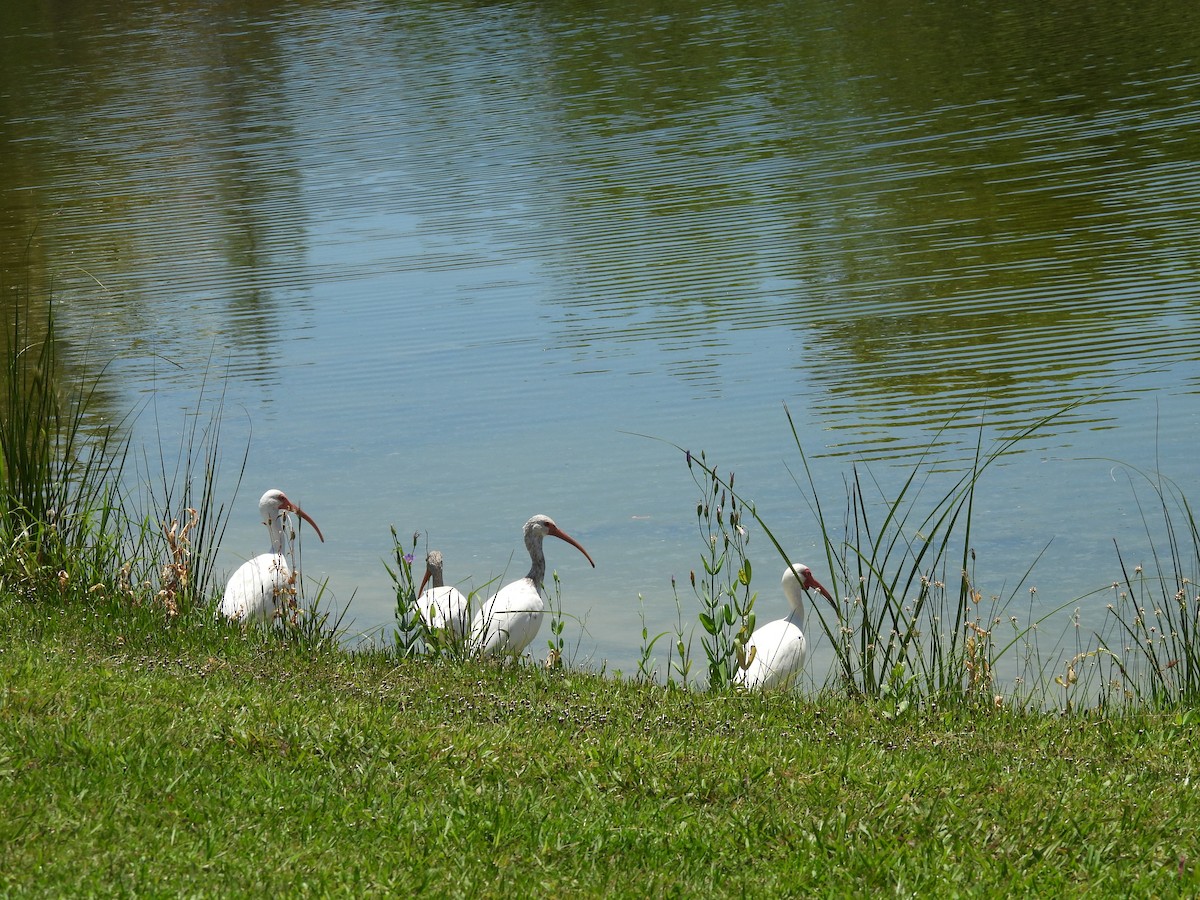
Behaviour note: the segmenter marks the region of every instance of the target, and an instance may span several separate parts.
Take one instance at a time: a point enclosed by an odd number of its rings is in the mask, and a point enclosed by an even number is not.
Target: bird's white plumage
[[[754,631],[745,648],[747,666],[735,673],[734,682],[750,689],[769,690],[786,690],[791,687],[802,670],[807,654],[807,642],[803,632],[805,599],[809,588],[815,588],[837,607],[831,595],[813,576],[807,566],[795,564],[784,571],[781,584],[791,607],[789,616],[766,623]]]
[[[471,647],[480,654],[487,656],[519,656],[539,632],[544,612],[544,601],[537,585],[528,577],[505,586],[485,603],[472,620]]]
[[[310,523],[323,542],[323,537],[315,522],[279,490],[267,490],[259,501],[260,518],[269,530],[271,552],[258,555],[242,564],[229,579],[218,610],[219,615],[229,620],[245,623],[268,623],[273,621],[282,601],[293,588],[293,575],[283,552],[287,512],[293,512]]]
[[[461,641],[467,632],[469,623],[467,598],[456,587],[444,585],[444,562],[442,552],[432,549],[426,556],[426,572],[421,584],[417,604],[418,611],[428,631],[442,634],[451,641]],[[427,590],[424,585],[431,582],[431,586]]]
[[[289,566],[283,554],[267,553],[255,557],[242,564],[229,579],[220,606],[220,614],[229,620],[250,623],[268,623],[272,621],[276,611],[291,586],[291,574]]]
[[[470,645],[473,651],[484,656],[519,656],[534,638],[540,629],[545,607],[542,591],[545,569],[543,541],[548,534],[571,544],[583,553],[591,565],[595,565],[587,551],[576,541],[564,532],[547,516],[537,515],[528,520],[524,527],[524,540],[531,559],[531,569],[525,577],[507,585],[486,601],[473,618],[470,635]]]

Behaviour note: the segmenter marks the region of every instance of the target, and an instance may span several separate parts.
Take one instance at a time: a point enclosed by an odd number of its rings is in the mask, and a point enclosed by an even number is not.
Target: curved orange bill
[[[289,501],[285,501],[280,504],[280,508],[295,513],[309,523],[313,527],[317,534],[319,539],[324,542],[323,536],[316,522],[305,512],[300,508]]]
[[[838,610],[838,605],[828,590],[809,573],[806,579],[805,588],[815,588],[829,601],[836,611]]]
[[[556,537],[574,546],[586,557],[594,569],[595,563],[583,546],[556,526],[551,526],[547,533]]]
[[[425,587],[431,578],[432,570],[427,567],[417,592],[418,596],[424,593]]]

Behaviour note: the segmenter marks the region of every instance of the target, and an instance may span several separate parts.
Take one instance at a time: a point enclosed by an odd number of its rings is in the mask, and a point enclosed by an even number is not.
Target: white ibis
[[[263,494],[259,502],[260,517],[269,530],[271,552],[258,555],[242,564],[229,579],[218,613],[226,619],[245,623],[254,621],[268,623],[274,619],[282,599],[292,587],[292,574],[283,552],[287,512],[293,512],[311,524],[323,543],[323,537],[318,526],[309,515],[290,501],[282,491],[272,489]]]
[[[547,515],[536,515],[525,523],[523,531],[525,544],[531,559],[531,568],[523,579],[508,584],[486,602],[473,618],[470,637],[470,648],[481,655],[518,657],[538,633],[542,621],[545,604],[541,593],[546,569],[543,542],[545,535],[554,536],[574,546],[595,566],[589,554],[579,543],[564,532]]]
[[[792,610],[786,617],[766,623],[754,631],[745,647],[747,666],[736,671],[734,683],[748,688],[765,690],[790,688],[803,667],[807,652],[806,638],[803,632],[804,604],[809,589],[817,589],[837,609],[836,603],[828,591],[815,579],[807,566],[797,563],[786,569],[782,577],[783,590]]]
[[[426,557],[426,571],[418,589],[417,608],[426,628],[431,632],[441,634],[453,642],[461,641],[466,634],[469,622],[467,598],[455,587],[444,585],[444,565],[443,554],[437,550],[430,550]],[[431,586],[426,590],[426,585],[431,582]]]

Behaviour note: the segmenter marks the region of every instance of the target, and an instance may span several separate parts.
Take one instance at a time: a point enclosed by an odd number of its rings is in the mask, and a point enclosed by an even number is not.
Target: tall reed
[[[1062,412],[1042,417],[984,449],[982,424],[967,468],[929,501],[924,497],[933,482],[934,450],[941,433],[940,429],[905,477],[893,498],[868,471],[856,465],[848,482],[840,536],[832,530],[793,416],[785,405],[785,412],[807,480],[807,501],[818,522],[834,591],[844,605],[840,622],[830,624],[820,609],[817,614],[835,649],[839,680],[847,690],[873,697],[888,695],[901,683],[924,700],[994,700],[994,672],[999,659],[1037,623],[1031,622],[1001,646],[992,630],[1000,618],[983,604],[984,594],[974,580],[973,518],[977,485],[985,470]],[[1014,589],[1011,600],[1032,571],[1035,558]],[[782,555],[787,555],[767,530]]]
[[[88,428],[88,416],[97,384],[71,383],[59,358],[53,309],[48,307],[45,331],[38,337],[31,332],[28,303],[14,303],[12,327],[6,332],[3,418],[0,422],[0,549],[5,586],[31,592],[56,582],[60,591],[73,586],[88,586],[119,567],[120,541],[115,538],[120,507],[118,479],[127,457],[128,443],[118,437],[116,427]]]
[[[1124,581],[1112,584],[1112,598],[1106,607],[1112,629],[1106,628],[1095,635],[1102,651],[1108,655],[1118,675],[1121,692],[1157,707],[1200,702],[1200,529],[1187,497],[1178,485],[1160,474],[1127,467],[1131,484],[1135,476],[1149,486],[1154,501],[1149,509],[1133,490],[1149,549],[1150,566],[1130,565],[1119,545],[1115,548]]]
[[[188,539],[189,547],[183,579],[186,588],[185,599],[187,603],[203,603],[218,591],[215,568],[218,550],[229,521],[230,507],[217,495],[222,457],[221,431],[224,414],[224,392],[216,397],[207,416],[201,410],[208,404],[208,374],[206,370],[199,393],[196,412],[188,416],[189,426],[180,432],[178,446],[171,455],[161,439],[164,429],[159,422],[156,431],[159,436],[157,462],[143,453],[147,492],[144,502],[151,512],[138,517],[142,547],[137,552],[152,560],[175,555],[170,535],[183,522],[189,522]],[[232,483],[230,505],[240,489],[249,455],[249,442],[242,450],[240,465]]]

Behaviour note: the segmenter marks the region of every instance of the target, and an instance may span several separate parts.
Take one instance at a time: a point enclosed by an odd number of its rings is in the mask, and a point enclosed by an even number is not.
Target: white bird
[[[273,620],[283,598],[293,588],[293,576],[283,553],[287,512],[293,512],[311,524],[323,543],[323,537],[319,528],[310,516],[292,502],[279,490],[273,489],[264,493],[259,502],[260,517],[269,530],[271,551],[248,560],[239,567],[228,581],[218,614],[226,619],[245,623],[254,621],[268,623]]]
[[[782,579],[783,590],[792,610],[785,618],[766,623],[754,631],[746,645],[746,667],[735,672],[734,683],[748,688],[765,690],[790,688],[803,667],[807,653],[807,643],[803,633],[804,605],[808,590],[815,588],[837,609],[836,603],[828,591],[815,579],[807,566],[798,563],[785,570]]]
[[[466,634],[469,623],[467,598],[455,587],[444,585],[443,554],[437,550],[429,550],[426,559],[426,572],[418,589],[417,608],[428,631],[444,634],[451,642],[461,641]],[[426,585],[431,582],[431,586],[426,590]]]
[[[473,618],[470,637],[471,649],[481,655],[518,657],[539,631],[545,606],[542,594],[546,566],[543,545],[544,537],[548,535],[556,537],[576,547],[594,568],[594,562],[582,545],[558,528],[554,521],[545,515],[535,515],[524,524],[524,541],[531,559],[531,568],[523,579],[508,584],[486,602]]]

